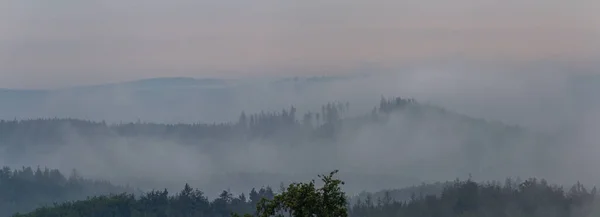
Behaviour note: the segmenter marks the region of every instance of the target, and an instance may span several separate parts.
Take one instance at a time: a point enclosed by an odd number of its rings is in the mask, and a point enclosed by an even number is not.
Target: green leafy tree
[[[338,171],[336,170],[327,175],[319,175],[324,184],[321,188],[316,188],[314,180],[307,183],[292,183],[284,190],[279,194],[275,196],[272,200],[266,199],[261,200],[258,205],[256,215],[259,217],[269,217],[273,216],[280,217],[286,216],[299,217],[348,217],[346,194],[340,189],[344,182],[333,177]],[[233,217],[240,217],[234,213]],[[251,216],[246,213],[245,217]]]

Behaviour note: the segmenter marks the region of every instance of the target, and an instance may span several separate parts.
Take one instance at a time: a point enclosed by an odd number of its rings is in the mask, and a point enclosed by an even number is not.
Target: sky
[[[336,0],[318,1],[314,0],[292,1],[260,0],[256,1],[238,0],[185,0],[173,1],[151,0],[102,0],[90,1],[68,0],[0,0],[0,88],[51,88],[131,80],[154,77],[188,76],[193,77],[235,77],[265,75],[303,75],[302,68],[312,68],[311,73],[321,73],[318,69],[335,69],[339,72],[365,63],[393,68],[407,64],[441,58],[455,58],[476,61],[509,62],[523,62],[541,60],[555,60],[577,62],[595,61],[600,55],[600,2],[592,0],[402,0]]]

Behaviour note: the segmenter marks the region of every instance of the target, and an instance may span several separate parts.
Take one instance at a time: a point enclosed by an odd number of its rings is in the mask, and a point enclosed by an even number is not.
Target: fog
[[[0,164],[19,167],[23,165],[57,168],[67,172],[74,168],[87,177],[106,179],[119,184],[132,184],[146,189],[167,187],[178,190],[187,182],[214,196],[226,188],[238,193],[265,185],[276,187],[282,182],[309,180],[319,174],[339,168],[350,193],[402,187],[423,182],[442,181],[471,176],[480,180],[502,180],[507,177],[543,177],[558,183],[571,183],[578,180],[587,183],[600,183],[600,179],[593,171],[599,163],[597,159],[600,101],[593,93],[600,91],[600,76],[596,66],[581,64],[503,64],[441,63],[437,62],[400,68],[367,67],[353,70],[343,76],[316,79],[264,77],[252,79],[196,80],[183,78],[154,80],[87,87],[37,91],[7,90],[0,92],[4,100],[0,115],[6,120],[55,117],[85,119],[110,122],[203,123],[237,121],[241,112],[279,111],[293,105],[298,108],[297,120],[308,110],[319,111],[321,105],[331,101],[350,102],[350,111],[343,116],[349,119],[369,114],[379,102],[381,96],[390,97],[398,96],[414,98],[424,106],[423,113],[417,118],[409,111],[394,113],[381,123],[362,123],[344,122],[333,140],[305,140],[280,134],[272,138],[239,139],[223,141],[202,140],[193,145],[158,137],[113,137],[97,140],[79,134],[76,126],[62,125],[60,132],[64,142],[58,146],[44,146],[43,142],[24,142],[24,148],[17,151],[10,147],[2,149]],[[506,126],[519,125],[525,128],[515,134],[503,134]],[[490,120],[472,123],[465,116]],[[441,106],[449,112],[442,112],[426,105]]]
[[[439,62],[408,65],[403,68],[387,68],[369,65],[348,70],[333,70],[337,75],[321,77],[300,76],[297,80],[289,76],[257,76],[252,78],[220,79],[162,78],[105,85],[31,91],[0,89],[0,94],[6,103],[0,104],[0,118],[9,120],[45,117],[78,118],[99,121],[117,122],[142,121],[165,123],[221,122],[236,121],[241,112],[275,111],[294,105],[301,111],[318,109],[322,105],[331,101],[350,101],[356,115],[368,112],[379,100],[379,96],[393,96],[412,97],[424,102],[435,104],[469,116],[497,120],[512,124],[518,124],[538,130],[553,130],[566,124],[584,119],[600,103],[593,93],[597,91],[600,80],[599,66],[588,63],[565,62],[497,63],[437,61]]]

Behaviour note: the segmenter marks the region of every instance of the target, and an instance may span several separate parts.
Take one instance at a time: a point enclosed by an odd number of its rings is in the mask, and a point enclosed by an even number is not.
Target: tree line
[[[347,102],[333,102],[325,104],[318,111],[308,111],[303,114],[299,114],[294,106],[277,111],[263,111],[251,114],[242,111],[237,122],[212,123],[176,124],[149,123],[140,121],[125,123],[110,123],[67,118],[46,118],[23,120],[0,120],[0,146],[9,147],[8,151],[20,151],[23,146],[40,145],[51,146],[69,143],[70,135],[76,135],[82,140],[89,144],[110,142],[112,138],[142,138],[167,140],[183,144],[199,145],[214,144],[214,142],[243,141],[251,139],[273,139],[281,143],[286,143],[310,140],[335,139],[342,128],[346,129],[359,128],[366,125],[385,122],[392,113],[405,112],[416,121],[429,113],[435,113],[453,119],[455,125],[466,125],[470,128],[485,129],[497,134],[511,134],[515,136],[524,130],[514,126],[494,124],[484,120],[472,118],[447,111],[439,107],[420,104],[415,99],[397,97],[389,99],[382,97],[380,103],[374,107],[371,113],[355,116],[348,115],[351,105]]]
[[[583,217],[596,216],[600,214],[600,205],[596,200],[597,191],[595,187],[591,191],[578,182],[567,190],[560,186],[547,184],[547,180],[532,178],[520,183],[509,179],[502,185],[498,182],[478,183],[471,180],[461,181],[456,181],[445,187],[437,194],[421,195],[417,196],[413,194],[408,201],[397,201],[391,198],[389,194],[375,201],[370,199],[360,200],[349,207],[349,216],[364,217],[388,217],[392,216],[405,217],[419,216],[428,217],[478,217],[482,216],[491,217]]]
[[[373,202],[369,197],[365,200],[360,199],[351,204],[349,198],[342,190],[343,181],[333,178],[337,170],[327,175],[320,176],[322,183],[319,189],[315,181],[304,183],[293,183],[277,193],[265,188],[258,192],[252,190],[248,198],[243,194],[235,197],[226,191],[211,202],[198,190],[186,185],[182,191],[170,196],[167,191],[152,191],[137,198],[132,194],[121,194],[106,196],[96,196],[83,201],[69,202],[41,208],[26,214],[16,214],[12,217],[69,217],[74,216],[107,217],[154,216],[158,217],[243,216],[248,217],[252,216],[263,217],[277,216],[302,217],[310,216],[319,217],[404,217],[467,217],[478,216],[501,217],[586,217],[600,214],[596,200],[597,188],[589,189],[578,183],[567,190],[560,186],[547,184],[547,181],[533,178],[519,183],[508,178],[504,184],[497,182],[478,183],[471,180],[448,182],[438,194],[413,195],[407,201],[398,201],[392,198],[389,193]]]
[[[435,115],[435,126],[443,130],[427,133],[437,136],[440,132],[467,138],[456,151],[464,154],[465,164],[443,164],[450,169],[460,169],[471,172],[480,167],[481,158],[490,152],[500,157],[497,165],[509,166],[522,163],[506,159],[502,156],[513,156],[517,154],[527,154],[527,159],[551,169],[553,164],[537,159],[535,154],[549,149],[539,145],[544,142],[533,142],[532,153],[519,151],[525,146],[520,139],[529,135],[520,128],[459,115],[434,106],[423,105],[412,99],[397,98],[387,99],[382,97],[380,103],[369,113],[352,117],[346,115],[351,108],[349,103],[333,102],[322,106],[320,110],[299,115],[293,106],[277,112],[241,113],[236,123],[162,124],[139,122],[113,124],[83,120],[67,119],[0,120],[0,145],[10,158],[24,157],[33,145],[46,148],[68,143],[71,135],[78,135],[77,141],[93,145],[109,144],[116,138],[158,138],[189,145],[212,146],[224,143],[244,145],[244,141],[255,139],[270,139],[275,144],[322,144],[318,141],[335,141],[342,130],[346,131],[345,136],[356,134],[363,126],[385,125],[394,114],[404,115],[403,124],[408,126],[409,133],[425,123],[419,121]],[[38,206],[47,206],[31,213],[18,216],[228,216],[232,213],[255,214],[262,198],[269,199],[263,205],[275,204],[277,198],[284,205],[283,198],[294,202],[294,197],[276,197],[286,192],[293,192],[314,195],[314,201],[302,201],[308,204],[321,200],[322,190],[307,183],[287,187],[299,191],[280,191],[277,195],[269,187],[252,191],[247,195],[234,196],[226,190],[215,200],[208,200],[201,191],[188,186],[174,195],[166,191],[156,191],[145,193],[126,187],[114,186],[107,182],[81,179],[75,172],[67,178],[56,170],[27,168],[16,170],[4,168],[0,180],[0,216],[7,216],[15,212],[25,213]],[[508,187],[497,184],[482,184],[471,182],[442,183],[424,188],[384,192],[378,195],[347,198],[345,207],[349,216],[539,216],[542,214],[530,214],[530,209],[541,211],[535,208],[524,208],[507,201],[522,201],[528,207],[542,206],[526,199],[538,194],[523,192],[537,192],[541,195],[552,195],[553,201],[543,206],[562,207],[557,213],[563,214],[569,212],[568,216],[579,217],[588,205],[576,203],[572,201],[588,201],[596,192],[578,187],[585,199],[573,196],[570,191],[561,193],[561,188],[536,180],[523,186],[536,186],[536,191],[512,184]],[[501,209],[497,207],[492,209],[485,202],[501,205],[511,215],[487,214]],[[471,200],[461,200],[465,195],[477,198],[477,203],[455,210],[456,203],[469,204]],[[444,213],[428,213],[432,209],[444,210]],[[473,186],[477,190],[470,193],[463,192]],[[489,202],[494,198],[503,198],[503,201]],[[105,195],[82,200],[92,195]],[[452,190],[463,193],[450,194]],[[420,170],[427,168],[414,166]],[[501,191],[491,191],[497,187]]]
[[[159,137],[191,143],[197,143],[206,139],[224,140],[233,138],[264,137],[273,137],[282,132],[292,132],[306,136],[313,136],[317,135],[334,136],[331,134],[317,133],[325,128],[335,125],[342,121],[350,108],[350,103],[332,102],[322,106],[320,111],[309,111],[301,115],[297,115],[297,109],[293,106],[279,111],[263,111],[253,114],[248,114],[242,111],[237,122],[181,124],[169,124],[147,123],[142,121],[123,123],[109,124],[104,121],[100,122],[67,118],[45,118],[25,120],[0,120],[0,145],[6,146],[28,144],[60,144],[65,142],[64,133],[75,134],[91,139],[98,139],[117,136],[124,137]],[[417,103],[411,99],[398,98],[386,102],[382,102],[380,111],[387,112],[393,107],[399,108],[404,107],[409,103]]]
[[[62,202],[72,200],[79,200],[87,198],[88,196],[124,193],[134,193],[140,192],[131,187],[125,186],[116,186],[107,181],[92,180],[81,177],[75,169],[69,176],[63,175],[59,170],[53,169],[24,167],[20,169],[12,169],[8,167],[3,167],[0,171],[0,216],[9,216],[17,212],[26,212],[45,205],[51,205],[57,202]]]

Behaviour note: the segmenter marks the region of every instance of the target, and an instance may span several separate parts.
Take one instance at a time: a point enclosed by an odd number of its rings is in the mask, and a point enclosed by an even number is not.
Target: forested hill
[[[554,157],[561,154],[554,147],[555,141],[548,136],[529,132],[519,127],[467,117],[435,106],[421,104],[412,99],[397,98],[383,99],[371,112],[361,115],[348,115],[353,106],[345,102],[333,102],[322,106],[320,110],[299,114],[294,106],[275,112],[262,112],[254,114],[241,113],[235,122],[225,123],[171,124],[146,123],[142,121],[116,124],[70,119],[0,120],[0,155],[5,165],[42,165],[67,170],[75,167],[88,175],[127,182],[144,182],[144,187],[179,186],[182,181],[202,182],[201,189],[244,189],[265,184],[276,186],[281,181],[302,180],[325,169],[337,168],[351,172],[340,175],[353,181],[349,188],[353,192],[363,190],[375,190],[432,181],[444,180],[471,175],[481,179],[502,179],[508,176],[549,176],[560,162]],[[375,182],[365,177],[378,177]],[[169,160],[177,155],[177,161]],[[148,164],[159,169],[150,169]],[[177,168],[186,168],[186,173]],[[166,178],[173,176],[179,179]]]
[[[145,216],[168,217],[225,217],[234,214],[249,214],[256,213],[256,216],[285,216],[280,214],[290,212],[292,217],[301,216],[397,217],[468,217],[479,216],[502,217],[522,216],[533,217],[582,217],[597,216],[600,212],[596,199],[597,193],[595,188],[590,190],[578,183],[566,190],[559,186],[548,184],[545,180],[529,179],[523,182],[515,182],[508,179],[506,183],[478,183],[471,180],[447,183],[438,193],[415,195],[404,201],[395,200],[387,192],[384,197],[374,200],[370,198],[360,199],[353,203],[348,203],[344,194],[338,186],[325,183],[322,188],[316,189],[314,182],[293,184],[275,193],[268,188],[257,191],[253,189],[248,195],[242,194],[236,196],[224,190],[220,196],[212,201],[205,197],[202,191],[193,189],[188,184],[179,192],[170,195],[168,191],[153,191],[137,197],[131,194],[121,194],[109,196],[99,196],[83,201],[62,203],[54,206],[40,208],[30,213],[13,215],[16,217],[69,217],[74,216],[115,217],[140,217]],[[326,208],[336,205],[338,215],[326,215],[334,211]],[[278,207],[263,204],[280,204]],[[266,203],[262,202],[263,197]]]
[[[4,217],[9,216],[17,212],[28,212],[42,206],[47,206],[68,201],[85,199],[90,196],[125,193],[140,193],[129,187],[116,186],[106,181],[101,181],[85,179],[78,175],[76,171],[68,176],[63,175],[59,170],[44,168],[45,169],[26,167],[19,169],[12,169],[6,166],[0,170],[0,216]]]
[[[254,114],[241,113],[237,122],[182,124],[163,124],[140,121],[112,124],[77,119],[53,118],[18,120],[0,120],[0,145],[4,146],[41,144],[48,145],[61,145],[68,141],[68,135],[77,135],[88,142],[103,138],[120,137],[137,137],[170,139],[194,145],[205,145],[204,140],[223,140],[240,138],[249,139],[255,139],[274,138],[293,135],[297,137],[285,137],[292,141],[299,137],[307,139],[329,139],[337,137],[347,129],[359,128],[375,124],[385,124],[396,120],[392,117],[397,114],[402,115],[402,124],[412,128],[418,129],[422,121],[437,121],[436,125],[442,128],[446,125],[454,125],[458,127],[455,131],[459,132],[468,129],[479,129],[483,132],[487,131],[502,136],[506,134],[520,135],[526,132],[520,127],[477,119],[447,111],[439,107],[420,104],[412,99],[395,98],[390,100],[383,98],[379,106],[375,106],[370,114],[359,116],[348,116],[347,113],[351,108],[349,103],[333,102],[323,106],[320,111],[311,111],[299,115],[295,107],[274,111],[262,112]]]

